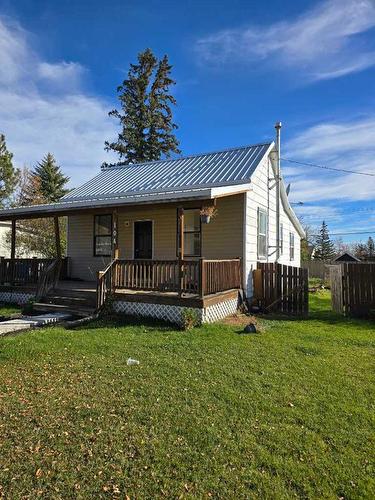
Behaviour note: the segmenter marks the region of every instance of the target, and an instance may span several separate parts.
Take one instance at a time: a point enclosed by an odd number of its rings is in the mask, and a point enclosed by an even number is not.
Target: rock
[[[255,324],[251,323],[249,323],[249,324],[245,326],[244,331],[246,333],[256,333],[257,331]]]

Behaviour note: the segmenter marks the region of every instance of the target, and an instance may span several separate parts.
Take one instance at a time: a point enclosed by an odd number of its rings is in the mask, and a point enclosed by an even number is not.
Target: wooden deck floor
[[[122,300],[132,302],[138,302],[177,305],[188,307],[203,307],[227,300],[238,296],[238,290],[234,289],[209,295],[202,298],[197,295],[191,294],[184,294],[181,296],[175,292],[163,292],[143,290],[117,289],[115,293],[115,300]],[[96,281],[65,280],[60,280],[54,294],[59,292],[63,295],[64,291],[71,296],[76,292],[81,295],[83,293],[88,296],[96,295]],[[0,291],[21,292],[31,293],[36,291],[36,285],[16,285],[12,286],[6,285],[0,285]]]

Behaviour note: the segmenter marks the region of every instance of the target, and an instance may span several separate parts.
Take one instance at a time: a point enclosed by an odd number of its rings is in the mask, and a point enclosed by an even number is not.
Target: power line
[[[284,161],[291,163],[308,166],[316,168],[320,168],[322,169],[340,172],[350,173],[360,175],[375,177],[375,173],[366,172],[362,172],[345,169],[341,169],[332,167],[325,166],[317,164],[299,161],[286,158],[280,158]]]
[[[345,235],[368,234],[373,234],[375,233],[375,229],[371,231],[361,231],[351,232],[333,233],[328,234],[331,236],[341,236]],[[319,236],[319,234],[314,234],[310,236]]]

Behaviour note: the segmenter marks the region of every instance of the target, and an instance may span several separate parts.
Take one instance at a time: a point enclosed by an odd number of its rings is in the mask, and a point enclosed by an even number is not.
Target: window
[[[112,216],[107,214],[105,215],[96,215],[94,219],[94,256],[110,256],[112,248]]]
[[[294,260],[294,235],[293,233],[289,233],[289,249],[290,259],[291,261]]]
[[[280,224],[280,255],[283,255],[284,247],[283,229],[283,224]]]
[[[201,254],[201,230],[200,209],[185,209],[184,212],[184,255],[187,257],[199,257]],[[178,239],[179,235],[177,231],[177,249],[178,247]]]
[[[267,226],[268,224],[266,211],[262,210],[263,209],[258,208],[258,213],[257,236],[258,258],[267,258]]]

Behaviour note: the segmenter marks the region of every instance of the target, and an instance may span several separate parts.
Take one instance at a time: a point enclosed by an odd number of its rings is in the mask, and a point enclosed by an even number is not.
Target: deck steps
[[[57,288],[41,299],[38,303],[34,303],[34,310],[46,312],[62,312],[71,314],[73,316],[83,318],[91,316],[94,314],[96,307],[96,293],[94,290],[70,289],[66,289],[57,287]]]

